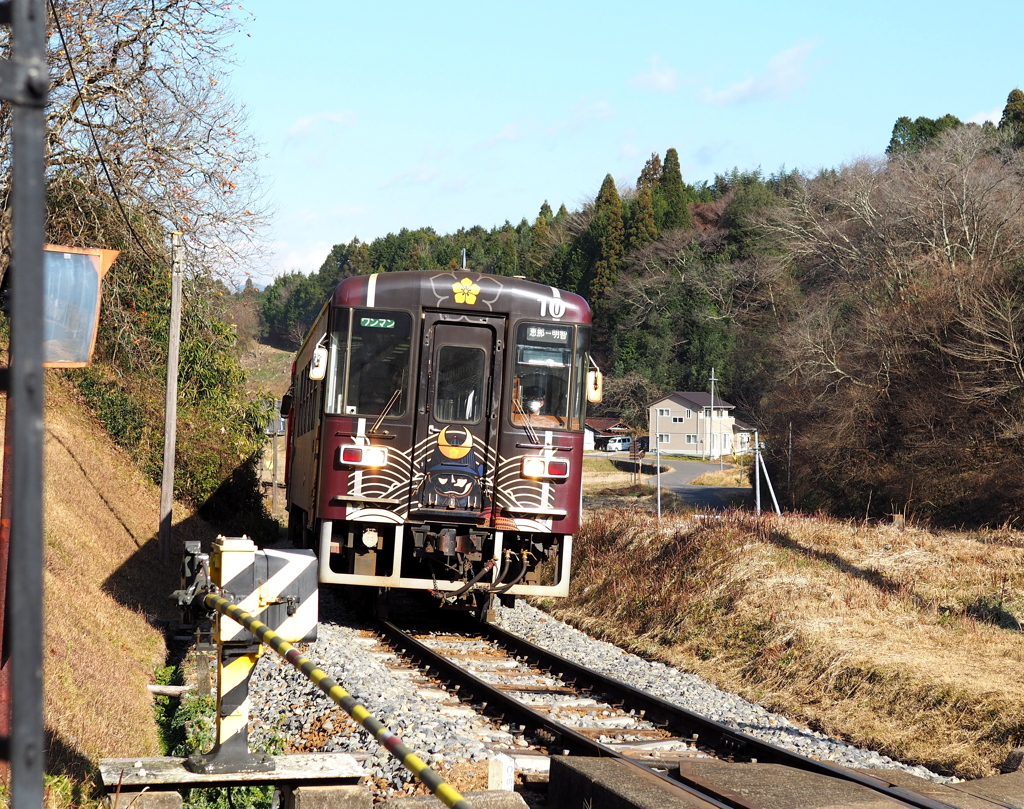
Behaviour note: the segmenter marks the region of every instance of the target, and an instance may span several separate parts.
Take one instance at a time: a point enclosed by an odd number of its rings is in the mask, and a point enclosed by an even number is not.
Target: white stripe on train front
[[[369,276],[367,283],[367,290],[366,307],[375,307],[375,290],[378,274],[375,273]]]

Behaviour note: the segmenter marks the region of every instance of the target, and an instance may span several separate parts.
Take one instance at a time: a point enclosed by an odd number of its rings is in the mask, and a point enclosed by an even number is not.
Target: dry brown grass
[[[889,755],[968,778],[992,773],[1013,746],[1024,744],[1024,688],[1018,675],[1024,652],[1024,640],[1017,619],[1024,615],[1024,534],[1016,532],[937,533],[912,527],[902,531],[890,526],[864,526],[821,519],[730,514],[721,520],[672,519],[661,522],[635,511],[612,510],[590,515],[576,546],[573,587],[569,599],[552,607],[554,613],[639,652],[690,669],[727,688],[844,739],[879,749]]]
[[[749,470],[742,465],[728,465],[723,469],[706,473],[689,482],[693,485],[699,485],[717,487],[747,487],[751,485],[749,477]]]
[[[164,665],[166,651],[162,633],[147,620],[147,615],[172,618],[175,614],[168,596],[178,585],[181,540],[206,536],[209,530],[175,504],[176,540],[169,563],[161,562],[158,550],[159,490],[135,471],[127,457],[108,441],[101,427],[85,414],[66,381],[53,371],[48,375],[45,419],[45,658],[44,662],[45,720],[49,744],[47,772],[85,777],[100,758],[154,755],[160,750],[148,686],[157,668]],[[3,409],[0,404],[0,433]]]

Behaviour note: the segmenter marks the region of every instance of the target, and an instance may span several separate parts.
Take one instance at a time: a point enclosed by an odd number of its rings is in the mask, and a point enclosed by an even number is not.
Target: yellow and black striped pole
[[[211,593],[204,597],[205,606],[233,619],[258,638],[260,642],[267,645],[302,673],[380,742],[383,746],[439,798],[449,809],[472,809],[472,804],[446,782],[395,734],[370,714],[368,710],[334,680],[270,628],[236,605],[219,595]]]

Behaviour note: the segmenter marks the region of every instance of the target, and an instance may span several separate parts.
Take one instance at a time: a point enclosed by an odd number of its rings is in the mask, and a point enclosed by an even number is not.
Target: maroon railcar
[[[287,468],[289,531],[294,543],[317,551],[320,582],[390,589],[420,589],[434,592],[443,605],[475,609],[485,617],[495,596],[509,605],[516,595],[567,595],[573,536],[579,526],[585,404],[599,397],[600,377],[590,366],[590,309],[582,297],[521,279],[463,272],[397,272],[347,278],[337,287],[296,355],[290,401]]]

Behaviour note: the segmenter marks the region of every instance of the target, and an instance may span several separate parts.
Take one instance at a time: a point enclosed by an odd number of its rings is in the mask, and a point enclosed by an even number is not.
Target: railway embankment
[[[58,373],[50,373],[46,381],[44,526],[45,534],[45,651],[44,660],[45,720],[48,752],[47,773],[70,775],[78,785],[86,782],[100,758],[159,754],[159,738],[149,686],[166,663],[167,650],[161,625],[178,614],[167,595],[178,586],[181,549],[173,546],[169,561],[162,560],[158,544],[159,489],[146,480],[77,399],[72,388]],[[177,503],[175,507],[175,540],[210,538],[212,529]],[[61,805],[54,792],[53,805]]]
[[[682,512],[661,521],[627,498],[628,507],[591,510],[574,550],[574,581],[568,599],[543,605],[554,615],[630,651],[696,673],[720,687],[833,736],[942,773],[968,778],[994,774],[1013,748],[1024,744],[1024,689],[1017,675],[1024,653],[1020,619],[1024,608],[1024,531],[941,532],[913,526],[868,525],[813,518],[728,512],[717,518],[696,519]]]

